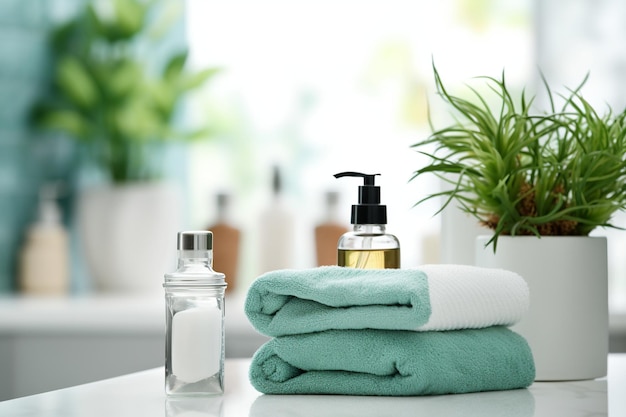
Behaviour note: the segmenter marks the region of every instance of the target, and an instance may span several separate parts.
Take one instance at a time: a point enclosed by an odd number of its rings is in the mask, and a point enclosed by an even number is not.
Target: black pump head
[[[364,185],[367,186],[374,186],[375,184],[375,176],[379,176],[382,174],[366,174],[355,172],[341,172],[343,173],[334,174],[334,177],[337,178],[349,176],[352,177],[360,177],[364,178]]]
[[[343,172],[334,175],[335,178],[348,177],[360,177],[364,179],[364,186],[359,186],[358,205],[353,205],[352,209],[351,224],[387,224],[386,205],[380,205],[380,187],[375,186],[375,177],[381,174],[366,174],[355,172]]]

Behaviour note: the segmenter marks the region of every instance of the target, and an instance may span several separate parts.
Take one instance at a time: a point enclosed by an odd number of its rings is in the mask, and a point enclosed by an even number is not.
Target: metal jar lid
[[[178,250],[213,250],[213,233],[210,231],[185,231],[178,233],[178,239],[177,246]]]

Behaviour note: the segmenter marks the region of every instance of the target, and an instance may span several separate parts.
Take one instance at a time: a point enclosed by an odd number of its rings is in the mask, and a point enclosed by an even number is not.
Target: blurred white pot
[[[163,274],[174,269],[176,252],[176,236],[181,224],[181,202],[178,190],[173,184],[162,182],[148,182],[89,189],[82,192],[78,202],[79,230],[88,267],[98,291],[123,293],[156,293],[162,290]]]
[[[608,293],[607,242],[605,237],[561,237],[503,236],[498,239],[496,254],[492,246],[484,247],[491,236],[479,236],[476,241],[476,266],[500,268],[519,273],[528,282],[530,293],[530,310],[521,322],[511,328],[527,339],[532,350],[536,366],[536,381],[591,379],[605,376],[607,372],[608,338]]]

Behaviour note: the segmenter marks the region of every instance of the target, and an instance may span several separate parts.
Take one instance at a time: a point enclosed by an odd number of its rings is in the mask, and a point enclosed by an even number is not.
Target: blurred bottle
[[[237,286],[237,280],[241,234],[240,230],[235,226],[231,220],[231,209],[230,205],[231,199],[230,195],[226,193],[217,193],[217,215],[214,224],[210,225],[206,228],[213,233],[214,248],[213,251],[213,269],[221,272],[225,274],[228,286],[226,291],[231,294]]]
[[[294,258],[295,254],[294,245],[294,229],[295,225],[293,212],[284,199],[282,186],[282,180],[279,168],[275,166],[273,169],[272,182],[272,198],[270,204],[261,213],[259,220],[259,265],[260,273],[268,272],[273,270],[290,268],[294,266]]]
[[[53,185],[44,185],[40,191],[39,202],[39,219],[28,228],[25,241],[20,254],[19,262],[18,285],[20,291],[27,294],[48,295],[58,295],[67,293],[69,286],[69,252],[68,235],[61,221],[61,214],[56,200],[58,196],[57,187]]]
[[[315,227],[316,260],[318,266],[327,265],[337,265],[337,245],[340,237],[349,230],[339,219],[337,212],[339,193],[330,191],[325,194],[325,216],[322,222]]]

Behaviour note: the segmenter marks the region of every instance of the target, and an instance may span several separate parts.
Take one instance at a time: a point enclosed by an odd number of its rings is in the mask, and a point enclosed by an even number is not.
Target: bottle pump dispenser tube
[[[380,204],[380,187],[375,185],[375,177],[381,174],[365,174],[357,172],[343,172],[334,175],[335,178],[348,177],[363,177],[363,185],[359,186],[358,205],[352,205],[351,223],[353,224],[353,230],[344,234],[338,242],[338,266],[369,269],[400,268],[400,245],[398,239],[393,235],[386,233],[387,215],[386,206]]]

